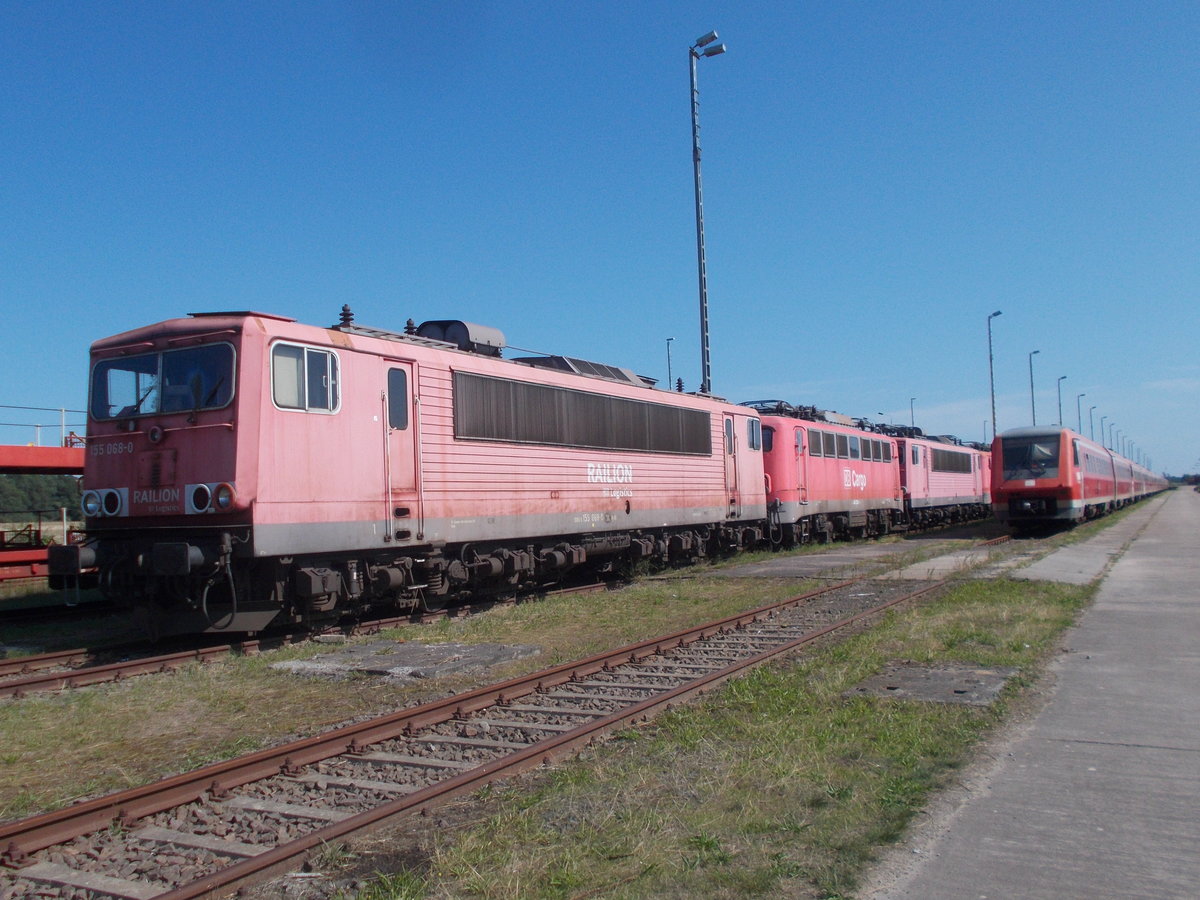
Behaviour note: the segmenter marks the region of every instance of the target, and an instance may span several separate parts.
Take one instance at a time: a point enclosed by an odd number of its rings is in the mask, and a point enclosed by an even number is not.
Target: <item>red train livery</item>
[[[1066,428],[1051,426],[1013,429],[998,435],[993,442],[993,504],[996,518],[1018,528],[1028,528],[1052,524],[1071,524],[1099,516],[1166,488],[1165,479],[1099,444]]]
[[[433,607],[452,595],[550,581],[573,567],[605,568],[640,559],[676,560],[761,542],[766,514],[758,417],[752,410],[713,399],[655,390],[628,371],[559,357],[501,360],[502,334],[461,322],[430,322],[407,334],[361,328],[345,310],[341,324],[325,329],[262,313],[197,314],[131,331],[93,343],[84,502],[89,540],[85,546],[59,548],[50,561],[54,586],[96,583],[138,609],[151,632],[258,631],[272,621],[310,620],[383,601]]]
[[[949,438],[916,437],[917,430],[874,425],[779,401],[756,401],[748,404],[762,413],[764,465],[773,540],[785,545],[844,537],[869,537],[896,531],[982,517],[989,513],[989,455],[975,447],[962,445]]]

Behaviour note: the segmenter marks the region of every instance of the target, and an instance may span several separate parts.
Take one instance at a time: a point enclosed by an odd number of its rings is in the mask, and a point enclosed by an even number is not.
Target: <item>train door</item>
[[[726,496],[728,500],[728,516],[735,519],[740,513],[737,459],[737,443],[734,419],[727,415],[724,419],[724,463]]]
[[[804,428],[796,427],[794,441],[794,451],[796,458],[798,482],[798,499],[801,504],[806,504],[809,500],[808,471],[808,454],[806,450],[806,432]]]
[[[905,461],[907,469],[906,487],[911,501],[926,501],[929,496],[929,448],[916,442],[909,442],[905,448],[908,457]],[[923,502],[915,505],[927,505]]]
[[[418,406],[415,402],[414,366],[410,363],[386,359],[382,361],[384,369],[384,386],[381,392],[381,419],[385,451],[384,455],[385,541],[402,541],[421,538],[423,529],[419,471],[420,467],[419,451],[420,445]]]

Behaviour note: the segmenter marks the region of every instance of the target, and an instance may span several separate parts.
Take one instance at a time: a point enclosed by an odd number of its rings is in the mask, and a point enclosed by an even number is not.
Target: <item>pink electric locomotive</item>
[[[910,520],[914,526],[923,527],[987,517],[990,513],[990,454],[976,446],[962,443],[951,437],[919,437],[907,436],[901,438],[899,456],[902,482]]]
[[[787,546],[816,540],[822,542],[845,537],[866,537],[884,534],[906,523],[896,438],[872,433],[850,426],[850,420],[835,421],[832,414],[805,407],[794,407],[782,401],[758,401],[748,404],[761,412],[764,438],[763,462],[774,542]]]
[[[809,407],[773,400],[747,403],[762,414],[764,470],[773,543],[787,546],[815,540],[824,542],[835,538],[879,536],[893,531],[928,527],[989,516],[989,454],[948,437],[923,437],[918,429],[870,423]]]
[[[1101,515],[1166,488],[1165,479],[1082,435],[1057,426],[1013,429],[998,435],[993,442],[993,508],[997,518],[1017,528],[1028,528],[1053,524],[1072,524]]]
[[[457,321],[430,322],[402,333],[359,327],[344,308],[341,324],[323,329],[265,313],[199,313],[131,331],[93,343],[84,499],[88,541],[57,549],[50,566],[55,587],[97,583],[106,593],[136,608],[152,632],[259,631],[272,622],[309,621],[382,602],[435,607],[452,595],[552,582],[570,569],[606,570],[641,559],[680,560],[761,541],[766,514],[758,414],[708,397],[660,391],[626,370],[562,357],[500,358],[505,339],[498,331]]]

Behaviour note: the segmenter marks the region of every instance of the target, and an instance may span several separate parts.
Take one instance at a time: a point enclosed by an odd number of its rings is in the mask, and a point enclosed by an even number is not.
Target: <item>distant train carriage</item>
[[[1166,480],[1093,441],[1066,428],[1050,426],[1013,429],[996,436],[993,443],[992,502],[998,520],[1019,528],[1051,524],[1073,524],[1102,515],[1143,497],[1165,489]]]
[[[321,328],[262,313],[214,313],[169,320],[93,344],[85,493],[88,543],[60,549],[50,562],[54,583],[61,588],[95,579],[107,594],[134,607],[157,632],[258,631],[273,622],[309,621],[385,601],[439,606],[448,596],[550,582],[570,569],[604,569],[642,559],[685,559],[761,540],[765,502],[757,412],[713,399],[657,390],[626,370],[559,357],[502,360],[500,332],[460,322],[431,322],[407,334],[358,327],[347,314],[338,326]]]

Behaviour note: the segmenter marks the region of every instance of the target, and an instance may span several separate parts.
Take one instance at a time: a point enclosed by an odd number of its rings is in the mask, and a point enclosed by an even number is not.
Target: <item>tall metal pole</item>
[[[1107,415],[1101,415],[1101,427],[1100,431],[1101,435],[1101,444],[1107,447],[1105,427],[1105,422],[1107,418]]]
[[[1060,376],[1057,381],[1058,413],[1057,423],[1060,427],[1063,425],[1062,406],[1061,384],[1068,376]]]
[[[993,350],[991,320],[996,317],[1001,315],[1002,311],[998,310],[987,316],[988,351],[989,357],[989,379],[992,417],[992,429],[993,437],[997,433],[994,382]]]
[[[667,389],[672,392],[674,388],[672,374],[671,345],[675,338],[669,336],[666,340],[667,359],[668,367],[668,374]]]
[[[1087,393],[1081,393],[1077,395],[1077,427],[1078,433],[1082,434],[1081,400]]]
[[[915,428],[915,420],[914,409],[913,405],[915,401],[915,398],[910,398],[910,426]]]
[[[1089,436],[1093,441],[1095,437],[1094,422],[1094,410],[1098,407],[1094,405],[1089,408]]]
[[[700,394],[711,394],[711,374],[705,246],[704,235],[698,90],[696,62],[702,56],[708,57],[724,53],[726,49],[724,44],[709,47],[717,38],[717,33],[713,31],[697,40],[689,49],[695,199],[700,307],[700,330],[702,371]]]
[[[1033,362],[1033,356],[1040,353],[1040,349],[1029,352],[1029,371],[1030,379],[1031,405],[1032,425],[1036,427],[1036,409],[1034,393]]]

